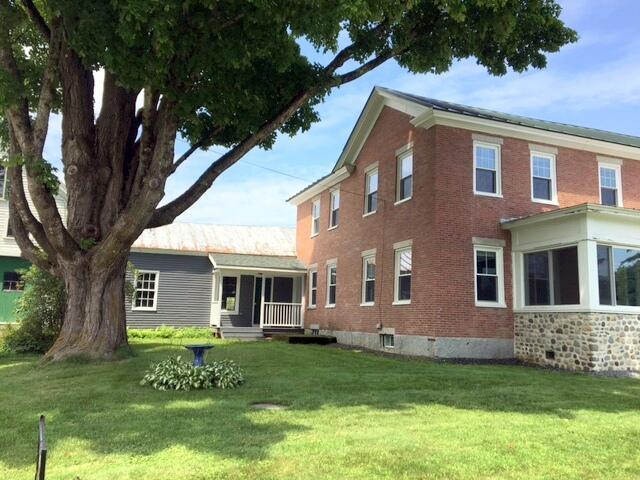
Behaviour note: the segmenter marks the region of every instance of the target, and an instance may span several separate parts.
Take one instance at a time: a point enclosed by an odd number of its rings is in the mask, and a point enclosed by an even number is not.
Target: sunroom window
[[[628,248],[614,247],[599,244],[597,248],[598,262],[599,304],[606,305],[640,306],[640,250]]]
[[[580,303],[578,264],[578,254],[576,246],[566,248],[528,253],[524,254],[525,296],[525,304],[529,306],[550,305],[576,305]]]

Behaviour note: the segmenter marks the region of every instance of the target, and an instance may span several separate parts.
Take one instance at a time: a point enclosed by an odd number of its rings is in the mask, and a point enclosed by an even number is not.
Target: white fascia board
[[[640,220],[640,210],[631,209],[620,207],[615,207],[596,204],[585,203],[572,207],[567,207],[546,212],[519,219],[509,220],[503,221],[501,227],[506,230],[512,230],[520,227],[561,218],[568,216],[591,213],[609,215],[616,215],[632,219],[636,219]]]
[[[522,139],[530,142],[547,144],[584,151],[588,151],[609,156],[640,160],[640,148],[556,132],[502,122],[455,113],[430,109],[410,122],[415,126],[428,129],[435,125],[440,125],[469,130],[494,135]]]
[[[344,166],[329,176],[306,190],[291,198],[286,202],[296,206],[316,196],[325,190],[348,178],[353,170],[353,168],[351,167]]]
[[[161,254],[181,255],[192,256],[206,256],[209,254],[207,252],[195,251],[179,250],[165,249],[151,248],[133,247],[130,249],[130,253],[138,253]]]

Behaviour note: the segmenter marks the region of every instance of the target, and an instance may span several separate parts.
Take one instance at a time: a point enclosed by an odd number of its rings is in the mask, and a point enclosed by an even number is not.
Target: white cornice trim
[[[481,118],[449,112],[438,111],[432,109],[414,118],[411,122],[414,126],[428,129],[435,125],[440,125],[480,132],[487,134],[522,139],[530,142],[548,144],[555,146],[587,151],[614,157],[622,157],[640,161],[640,148],[612,143],[573,135],[555,132]]]
[[[322,192],[327,189],[332,187],[350,176],[351,172],[353,171],[353,167],[349,166],[344,166],[327,177],[309,188],[290,198],[287,202],[296,206],[319,195]]]

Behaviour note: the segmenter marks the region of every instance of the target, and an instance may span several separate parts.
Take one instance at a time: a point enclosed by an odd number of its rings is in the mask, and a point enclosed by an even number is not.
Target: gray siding
[[[249,275],[242,275],[240,283],[240,295],[238,309],[238,314],[232,315],[228,315],[223,312],[221,315],[221,326],[246,327],[252,327],[254,284],[254,277]]]
[[[273,302],[291,303],[293,296],[293,278],[287,277],[275,277],[274,279]]]
[[[138,270],[160,271],[159,277],[157,307],[157,311],[138,311],[132,310],[130,301],[126,300],[127,323],[130,328],[152,328],[164,325],[180,327],[206,327],[210,325],[211,300],[213,276],[213,268],[208,257],[166,254],[138,253],[131,253],[129,259]]]

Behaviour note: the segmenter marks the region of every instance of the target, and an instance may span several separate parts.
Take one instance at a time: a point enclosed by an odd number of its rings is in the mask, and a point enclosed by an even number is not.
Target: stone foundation
[[[384,329],[377,333],[330,330],[321,329],[320,333],[337,337],[337,343],[397,354],[438,358],[481,359],[509,359],[514,358],[513,340],[509,339],[447,337],[431,337],[415,335],[406,335],[396,334],[394,329]],[[381,344],[380,333],[394,334],[394,348],[383,348]]]
[[[540,365],[572,370],[602,372],[610,371],[633,372],[640,372],[640,316],[635,314],[593,313],[519,313],[515,314],[515,353],[517,358],[523,361]]]

